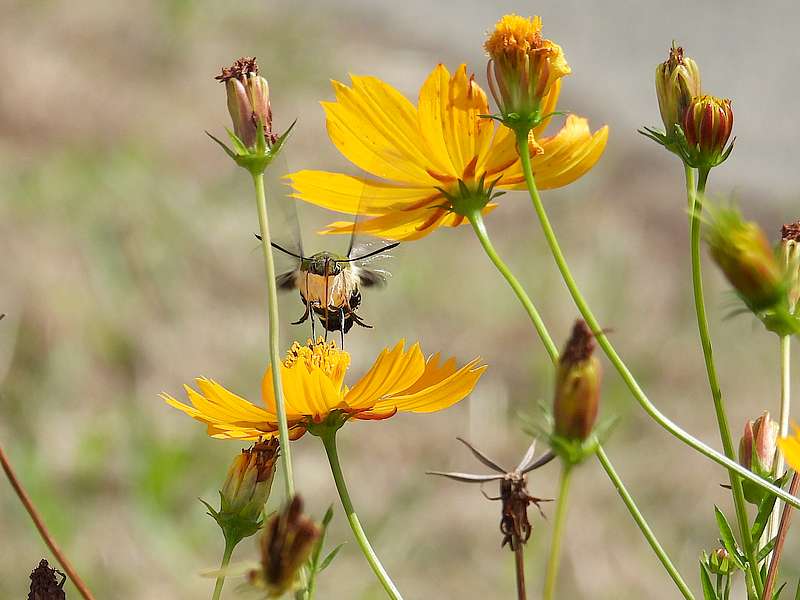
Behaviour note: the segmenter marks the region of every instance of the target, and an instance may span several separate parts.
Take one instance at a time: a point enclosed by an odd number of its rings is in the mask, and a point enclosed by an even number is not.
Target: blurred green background
[[[686,205],[679,162],[634,131],[659,120],[651,76],[674,37],[700,64],[706,91],[734,98],[736,151],[711,177],[712,193],[733,197],[776,238],[779,224],[797,218],[797,82],[796,5],[775,2],[769,12],[720,1],[703,3],[455,2],[341,0],[335,2],[82,2],[5,0],[0,30],[0,313],[0,439],[49,525],[99,598],[182,599],[209,597],[212,583],[198,574],[218,565],[222,539],[197,497],[213,501],[238,444],[207,439],[203,427],[163,404],[157,396],[204,374],[255,400],[266,361],[263,270],[252,236],[257,224],[249,181],[203,134],[228,125],[223,89],[212,77],[239,55],[256,55],[271,86],[276,128],[300,120],[286,154],[288,168],[350,168],[327,140],[319,100],[332,98],[328,79],[346,80],[348,72],[377,75],[412,97],[434,64],[467,62],[484,86],[483,34],[504,11],[542,14],[546,35],[562,44],[574,74],[564,82],[561,105],[612,129],[607,151],[597,167],[575,185],[546,194],[546,202],[580,284],[624,357],[661,410],[714,446],[719,445],[691,308]],[[499,506],[484,500],[478,489],[424,476],[426,469],[480,470],[455,437],[462,435],[505,464],[514,465],[528,444],[519,415],[533,415],[552,395],[550,365],[522,310],[466,227],[398,248],[388,290],[366,293],[363,316],[376,330],[355,330],[348,339],[358,376],[383,346],[405,337],[464,361],[480,353],[491,367],[471,398],[450,410],[429,416],[400,415],[386,422],[349,424],[341,434],[341,452],[356,504],[377,549],[407,598],[507,598],[513,596],[512,554],[500,549]],[[655,530],[696,590],[698,553],[715,545],[714,502],[731,513],[724,472],[676,442],[644,416],[608,367],[602,415],[622,418],[606,448]],[[559,598],[671,600],[677,596],[596,462],[589,462],[574,479]],[[717,359],[736,437],[746,419],[778,405],[777,342],[745,316],[726,321],[730,292],[710,264],[705,276]],[[508,193],[487,223],[498,247],[538,304],[560,344],[577,315],[550,259],[526,196]],[[346,528],[318,439],[307,436],[293,446],[298,487],[317,516],[333,501],[338,508],[330,542],[348,541],[341,555],[320,580],[320,598],[377,599],[383,596]],[[24,598],[30,571],[42,556],[50,558],[9,487],[0,481],[0,598]],[[551,524],[532,512],[534,531],[528,554],[531,598],[538,596]],[[531,476],[531,492],[547,498],[553,495],[558,471],[553,464]],[[786,572],[800,574],[796,531],[790,534]],[[331,216],[303,209],[307,234]],[[301,312],[294,296],[282,300],[285,321]],[[254,559],[255,542],[243,542],[233,560]],[[306,327],[285,327],[284,345],[309,333]]]

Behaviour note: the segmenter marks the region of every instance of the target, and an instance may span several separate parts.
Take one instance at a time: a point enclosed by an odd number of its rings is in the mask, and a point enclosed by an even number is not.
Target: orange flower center
[[[537,50],[541,48],[543,40],[541,33],[542,27],[542,21],[540,17],[527,18],[513,14],[502,16],[497,23],[494,30],[489,36],[484,45],[486,52],[493,58],[505,55],[515,56]]]
[[[348,353],[337,348],[335,342],[325,342],[323,337],[319,337],[314,343],[310,338],[304,346],[295,341],[289,350],[283,363],[285,367],[290,368],[296,365],[305,365],[309,372],[315,369],[319,369],[332,380],[341,380],[350,362],[350,357]]]

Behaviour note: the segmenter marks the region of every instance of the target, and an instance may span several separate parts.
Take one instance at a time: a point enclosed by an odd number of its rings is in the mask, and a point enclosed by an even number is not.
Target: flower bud
[[[593,354],[596,340],[584,320],[577,320],[570,337],[561,355],[556,376],[554,407],[553,412],[556,435],[569,440],[583,441],[589,437],[597,419],[600,395],[601,369],[599,361]]]
[[[727,575],[732,573],[735,569],[735,565],[731,559],[729,554],[725,548],[720,547],[714,550],[705,560],[711,574],[718,575]]]
[[[222,504],[220,513],[249,521],[258,521],[264,505],[269,497],[279,451],[279,444],[277,437],[254,444],[251,448],[242,450],[233,461],[229,469],[223,488],[220,492]]]
[[[732,150],[732,145],[726,147],[732,131],[733,123],[733,113],[730,99],[722,99],[708,95],[701,95],[693,98],[684,112],[682,125],[687,145],[687,153],[690,164],[698,168],[710,168],[718,165],[726,159]]]
[[[789,224],[782,225],[780,249],[786,271],[786,286],[790,312],[795,312],[800,295],[800,221]]]
[[[223,68],[221,74],[214,78],[219,81],[225,83],[228,107],[236,136],[240,139],[247,148],[253,148],[257,142],[258,124],[261,123],[266,140],[270,143],[275,143],[276,137],[272,131],[272,116],[269,98],[269,88],[266,79],[258,75],[258,66],[254,57],[242,57],[234,62],[231,67]]]
[[[701,95],[701,86],[699,69],[695,61],[684,55],[683,47],[677,47],[673,44],[670,49],[668,59],[656,67],[655,85],[659,108],[664,125],[667,139],[672,139],[675,134],[675,125],[682,125],[682,118],[693,97]]]
[[[731,207],[709,208],[711,220],[705,234],[712,258],[749,308],[756,313],[776,306],[785,300],[785,274],[763,232],[757,224],[744,221],[739,211]]]
[[[572,72],[559,45],[542,37],[542,21],[540,17],[526,18],[512,14],[503,16],[489,35],[484,45],[488,56],[487,75],[491,91],[506,124],[513,128],[521,128],[526,133],[547,115],[540,115],[543,101],[560,78]]]
[[[739,462],[744,467],[763,478],[771,479],[776,450],[779,431],[779,425],[770,419],[769,411],[765,411],[763,415],[755,421],[747,421],[739,447]],[[765,494],[764,489],[748,481],[744,481],[743,486],[746,499],[753,504],[759,504]]]
[[[261,559],[259,569],[250,571],[248,575],[249,583],[256,588],[267,591],[269,597],[280,597],[293,587],[299,570],[308,558],[321,532],[320,528],[310,519],[302,514],[303,502],[299,496],[294,496],[290,503],[279,513],[272,516],[265,526],[260,542]]]

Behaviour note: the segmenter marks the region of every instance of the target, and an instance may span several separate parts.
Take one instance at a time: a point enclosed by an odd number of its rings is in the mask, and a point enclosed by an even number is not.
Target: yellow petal
[[[795,437],[785,437],[778,440],[778,446],[786,461],[795,471],[800,471],[800,441]]]
[[[215,381],[204,378],[197,378],[196,382],[202,393],[209,402],[212,402],[226,412],[228,416],[235,416],[235,420],[264,421],[274,420],[276,415],[268,413],[263,409],[229,391]]]
[[[374,77],[351,76],[353,87],[333,81],[337,102],[322,102],[327,118],[327,128],[329,137],[343,155],[362,169],[379,177],[413,184],[433,180],[426,172],[427,163],[415,107],[394,88]]]
[[[381,397],[399,392],[410,387],[425,371],[425,361],[418,344],[414,344],[408,351],[404,351],[404,340],[401,340],[391,351],[387,348],[382,351],[369,371],[363,376],[359,382],[350,389],[345,398],[346,404],[355,409],[365,409],[370,407]]]
[[[440,194],[433,186],[419,187],[401,185],[337,173],[311,170],[304,170],[287,175],[294,190],[293,196],[328,209],[349,214],[380,215],[391,209],[399,210],[411,205],[416,205],[428,199],[434,198]]]
[[[390,240],[403,241],[417,240],[436,230],[449,215],[444,211],[431,206],[419,209],[408,211],[396,211],[377,217],[362,220],[355,224],[351,221],[341,221],[332,223],[319,233],[326,234],[344,234],[351,233],[355,227],[358,232]]]
[[[300,364],[290,368],[282,368],[282,379],[285,392],[285,397],[288,411],[290,407],[306,416],[319,420],[328,414],[330,410],[340,405],[341,401],[339,394],[330,379],[319,369],[308,370],[305,365]]]
[[[473,389],[478,380],[486,369],[486,365],[479,366],[480,359],[476,358],[457,371],[448,375],[437,381],[431,380],[431,385],[421,389],[415,389],[413,393],[406,393],[388,398],[377,403],[372,409],[376,412],[386,412],[393,409],[401,411],[422,413],[433,412],[447,408],[465,398]],[[446,373],[442,368],[435,373],[440,376]]]
[[[539,189],[550,189],[564,186],[578,179],[596,164],[605,149],[608,136],[608,127],[605,126],[592,134],[586,119],[573,115],[569,115],[565,125],[556,135],[539,140],[544,152],[532,158],[532,169]],[[520,163],[517,163],[503,173],[503,178],[497,186],[501,188],[524,189],[525,185]]]

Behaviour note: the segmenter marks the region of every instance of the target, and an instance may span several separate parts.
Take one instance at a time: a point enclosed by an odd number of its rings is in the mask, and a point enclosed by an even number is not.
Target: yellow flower
[[[796,471],[800,471],[800,429],[796,423],[791,423],[795,433],[794,437],[790,436],[779,438],[777,443],[780,450],[783,455],[786,462]]]
[[[403,339],[392,349],[384,349],[368,372],[351,388],[342,384],[350,361],[350,355],[331,342],[325,343],[321,339],[304,346],[295,342],[281,366],[281,376],[291,439],[298,439],[311,426],[325,422],[333,414],[343,421],[351,419],[373,420],[389,418],[399,411],[425,413],[445,409],[467,397],[486,368],[477,357],[457,370],[454,357],[442,363],[437,353],[426,360],[417,343],[405,351]],[[212,380],[201,378],[196,379],[199,392],[188,386],[184,386],[192,407],[166,394],[160,395],[167,403],[206,424],[211,437],[226,439],[253,440],[277,435],[276,405],[271,382],[271,368],[267,368],[262,383],[264,409],[234,394]]]
[[[487,72],[490,88],[508,126],[521,126],[525,132],[547,113],[542,113],[542,101],[555,83],[563,77],[570,74],[571,70],[559,45],[542,37],[542,21],[540,17],[526,18],[513,14],[502,16],[483,45],[489,57]]]
[[[374,77],[351,76],[352,87],[333,81],[336,102],[322,102],[326,113],[328,134],[337,149],[354,164],[374,177],[362,177],[330,172],[305,170],[289,175],[295,197],[335,211],[367,216],[356,225],[359,231],[394,240],[412,240],[421,238],[441,226],[458,226],[465,222],[465,216],[454,211],[452,198],[485,190],[523,189],[525,185],[517,150],[514,132],[483,116],[490,112],[486,95],[462,65],[452,75],[441,63],[431,73],[421,88],[416,107],[393,87]],[[538,187],[544,189],[565,186],[583,175],[597,162],[605,147],[608,131],[606,126],[592,134],[585,119],[570,114],[563,128],[554,135],[540,138],[548,122],[543,122],[533,130],[529,146]],[[557,80],[543,102],[544,115],[554,112],[561,85]],[[355,227],[351,221],[330,224],[323,233],[348,233]],[[489,203],[484,210],[490,210],[495,206]]]

